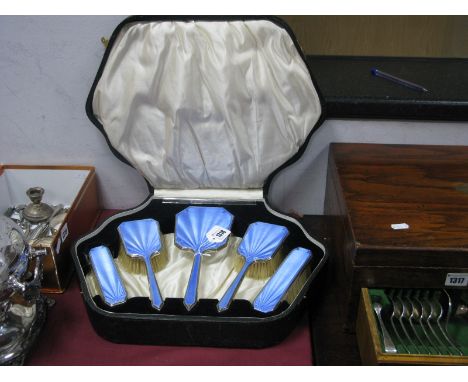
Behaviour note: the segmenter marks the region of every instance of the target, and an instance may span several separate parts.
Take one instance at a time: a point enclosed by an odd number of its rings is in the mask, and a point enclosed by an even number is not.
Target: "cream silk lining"
[[[317,121],[321,112],[320,103],[308,71],[291,38],[284,29],[268,20],[224,22],[148,22],[129,24],[122,29],[113,46],[94,94],[93,109],[114,147],[156,188],[194,189],[199,188],[260,188],[269,174],[296,153]]]
[[[220,299],[236,276],[239,268],[235,267],[236,259],[242,260],[237,253],[237,248],[242,238],[231,237],[224,248],[209,256],[203,256],[198,291],[198,299]],[[174,245],[174,234],[167,234],[163,236],[168,258],[168,264],[162,269],[155,273],[158,284],[163,298],[184,298],[185,293],[193,262],[193,253],[181,250]],[[145,273],[140,274],[130,273],[119,267],[119,271],[124,285],[126,289],[128,298],[139,297],[149,297],[149,284]],[[243,281],[235,297],[237,299],[242,299],[253,301],[262,288],[268,280],[268,278],[259,279],[246,276]],[[96,279],[93,272],[89,272],[86,276],[86,281],[91,296],[101,295]],[[276,255],[282,257],[282,252]],[[120,263],[117,259],[116,264]]]

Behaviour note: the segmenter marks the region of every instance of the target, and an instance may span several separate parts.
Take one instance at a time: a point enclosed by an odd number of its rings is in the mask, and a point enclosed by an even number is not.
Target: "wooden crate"
[[[26,204],[30,203],[25,192],[29,187],[40,186],[45,189],[44,202],[55,204],[62,203],[71,207],[50,243],[38,245],[37,248],[46,248],[47,254],[43,260],[44,273],[42,283],[42,293],[60,293],[64,292],[71,277],[73,269],[72,260],[69,251],[71,243],[93,227],[100,211],[95,170],[92,166],[46,166],[24,165],[1,165],[0,170],[0,208],[3,213],[7,208],[20,203]]]

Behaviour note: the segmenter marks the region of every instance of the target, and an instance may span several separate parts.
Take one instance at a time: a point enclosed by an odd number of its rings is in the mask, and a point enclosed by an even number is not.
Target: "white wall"
[[[109,37],[115,27],[124,17],[119,16],[25,17],[4,17],[0,21],[0,162],[26,164],[88,164],[96,166],[103,205],[108,208],[129,208],[141,202],[147,195],[146,185],[142,177],[133,169],[117,160],[111,153],[103,137],[87,118],[85,111],[85,101],[104,51],[100,40],[101,36]],[[468,123],[451,123],[329,120],[325,122],[313,138],[303,158],[278,176],[273,183],[270,199],[275,206],[285,211],[294,210],[303,213],[322,213],[328,144],[332,142],[360,142],[468,145]]]
[[[113,157],[102,135],[87,118],[85,111],[85,102],[105,49],[100,41],[101,36],[109,37],[117,24],[122,20],[122,16],[78,16],[64,17],[60,16],[0,17],[0,162],[26,164],[88,164],[96,166],[104,206],[113,208],[134,206],[145,198],[148,192],[144,180],[131,168]]]

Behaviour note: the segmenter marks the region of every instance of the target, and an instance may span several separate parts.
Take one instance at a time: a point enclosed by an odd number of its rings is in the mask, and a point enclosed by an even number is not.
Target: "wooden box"
[[[382,350],[381,337],[379,333],[378,325],[373,311],[368,289],[364,287],[361,292],[356,325],[356,332],[361,358],[363,365],[468,365],[468,356],[450,355],[430,355],[408,354],[396,354],[386,353]]]
[[[1,165],[0,170],[0,210],[3,214],[10,207],[20,204],[29,204],[30,201],[26,194],[27,188],[39,186],[45,189],[43,201],[49,204],[55,205],[60,203],[69,208],[56,232],[49,240],[39,241],[35,247],[44,248],[48,251],[43,261],[44,273],[42,283],[42,292],[47,293],[59,293],[64,292],[72,273],[73,268],[71,256],[69,252],[70,244],[75,240],[93,227],[98,216],[99,209],[96,178],[94,167],[82,166],[39,166],[17,165]]]
[[[331,216],[332,247],[331,252],[331,269],[333,280],[342,291],[342,303],[346,308],[345,328],[352,331],[356,317],[360,291],[364,287],[423,288],[466,287],[468,280],[468,198],[468,147],[443,146],[387,145],[361,144],[331,144],[330,149],[325,204],[325,214]]]

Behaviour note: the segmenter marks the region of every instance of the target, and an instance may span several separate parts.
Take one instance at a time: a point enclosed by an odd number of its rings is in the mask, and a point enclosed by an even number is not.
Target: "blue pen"
[[[379,70],[375,68],[374,67],[371,71],[372,75],[376,76],[377,77],[383,78],[393,82],[415,90],[424,92],[428,92],[428,89],[427,89],[422,86],[403,79],[390,74]]]

